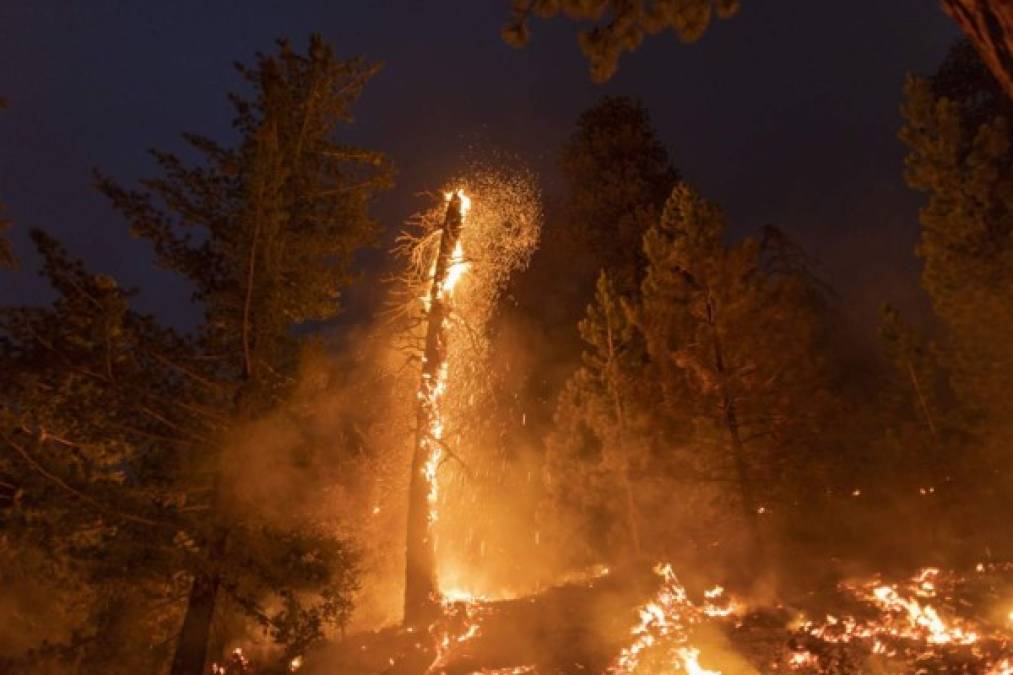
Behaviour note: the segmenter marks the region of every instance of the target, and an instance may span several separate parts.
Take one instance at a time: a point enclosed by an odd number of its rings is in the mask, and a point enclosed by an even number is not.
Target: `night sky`
[[[153,271],[147,246],[128,238],[125,224],[91,187],[90,169],[97,166],[127,184],[154,172],[146,148],[180,149],[179,132],[194,131],[222,139],[231,139],[226,92],[240,85],[231,64],[272,48],[274,38],[289,37],[301,48],[312,31],[322,33],[340,57],[361,55],[386,65],[367,87],[346,140],[389,152],[398,169],[397,186],[380,199],[375,212],[390,230],[421,205],[415,193],[438,186],[461,166],[461,159],[493,149],[517,154],[543,176],[548,192],[559,190],[554,158],[579,114],[605,93],[641,97],[685,178],[726,209],[738,235],[773,222],[798,238],[823,265],[823,271],[861,320],[871,325],[877,303],[888,299],[910,308],[924,307],[917,288],[918,263],[913,255],[920,197],[903,185],[898,109],[905,72],[931,72],[959,32],[932,0],[778,2],[747,0],[737,18],[714,24],[699,43],[685,47],[671,33],[649,39],[639,51],[623,59],[617,76],[605,86],[591,84],[569,20],[536,21],[531,46],[518,51],[501,42],[498,33],[508,14],[508,2],[492,0],[219,0],[162,2],[114,0],[4,0],[0,5],[0,92],[10,105],[0,116],[0,197],[17,226],[12,238],[25,269],[0,281],[0,302],[43,302],[50,296],[35,270],[26,230],[35,225],[53,232],[95,269],[142,288],[137,305],[175,322],[188,322],[187,290],[167,274]]]

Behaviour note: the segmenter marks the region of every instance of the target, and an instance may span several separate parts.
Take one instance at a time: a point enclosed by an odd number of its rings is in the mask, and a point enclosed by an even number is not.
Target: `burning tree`
[[[400,283],[400,315],[407,320],[408,349],[421,365],[421,378],[416,397],[416,429],[409,484],[404,619],[406,625],[417,626],[436,617],[441,591],[437,547],[441,497],[439,472],[446,461],[453,459],[462,470],[466,463],[460,452],[469,421],[468,410],[473,410],[489,386],[482,372],[489,354],[485,328],[501,291],[511,272],[526,265],[539,236],[540,203],[532,176],[526,172],[483,171],[456,183],[454,189],[445,193],[445,204],[412,218],[397,248],[408,264]]]
[[[450,194],[444,222],[439,231],[439,245],[433,270],[431,290],[426,298],[426,336],[422,358],[422,374],[418,393],[416,437],[410,476],[406,553],[406,575],[404,620],[409,626],[435,618],[435,607],[438,594],[432,526],[435,518],[435,504],[438,497],[436,475],[444,452],[443,423],[440,404],[447,385],[447,322],[451,309],[450,303],[454,287],[466,268],[459,239],[462,225],[470,200],[461,189]]]

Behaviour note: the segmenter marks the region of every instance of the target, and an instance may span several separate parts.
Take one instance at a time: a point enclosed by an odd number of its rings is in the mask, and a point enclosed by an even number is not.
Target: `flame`
[[[916,634],[924,633],[928,644],[972,644],[978,640],[978,635],[972,630],[966,630],[959,625],[948,624],[939,615],[936,609],[927,604],[923,605],[916,600],[901,596],[894,586],[880,586],[872,590],[873,597],[885,612],[899,614],[907,622],[907,632]]]
[[[686,590],[679,581],[669,563],[657,564],[654,571],[663,579],[661,587],[653,599],[638,610],[639,620],[630,631],[634,641],[622,649],[608,671],[614,675],[637,673],[648,651],[659,655],[670,664],[671,672],[684,672],[693,675],[721,675],[719,671],[706,670],[698,662],[700,650],[689,644],[690,632],[693,626],[713,617],[726,617],[740,612],[743,606],[730,599],[724,604],[717,604],[724,597],[724,589],[718,585],[705,592],[705,600],[702,606],[695,605],[689,598]]]
[[[876,612],[867,618],[828,615],[821,621],[803,621],[798,630],[825,643],[858,643],[878,655],[916,660],[927,654],[940,653],[940,649],[965,650],[986,670],[976,671],[996,675],[1013,675],[1009,654],[1010,636],[998,628],[972,622],[932,604],[937,598],[952,599],[952,589],[963,579],[950,573],[945,580],[939,568],[925,567],[904,583],[888,584],[877,578],[858,583],[841,584],[841,589]],[[819,667],[819,657],[806,650],[800,650],[790,658],[789,667],[794,670]],[[979,574],[987,571],[983,563],[974,568]]]
[[[435,657],[425,673],[441,673],[456,648],[480,635],[482,622],[492,611],[482,598],[463,592],[456,592],[451,595],[444,591],[441,604],[442,616],[429,627],[429,633],[433,637],[435,646]]]
[[[927,566],[902,583],[886,583],[878,577],[842,584],[839,588],[865,608],[856,616],[826,614],[822,620],[812,621],[800,616],[786,627],[793,636],[791,648],[771,666],[772,670],[827,672],[836,662],[832,645],[850,644],[857,654],[876,655],[897,662],[915,664],[926,658],[972,660],[985,675],[1013,675],[1013,638],[1001,619],[995,624],[979,623],[958,615],[953,602],[958,584],[966,580],[953,573],[944,574],[937,568]],[[699,624],[724,621],[744,615],[745,605],[726,596],[724,587],[716,586],[704,591],[702,603],[694,603],[667,563],[654,568],[663,581],[655,596],[638,610],[639,617],[630,631],[631,641],[622,649],[608,670],[610,674],[657,673],[685,673],[707,675],[718,674],[700,665],[700,650],[690,642]]]
[[[448,384],[448,364],[446,359],[440,368],[435,382],[428,389],[429,393],[427,404],[432,412],[428,443],[429,447],[428,458],[422,469],[429,490],[427,498],[429,507],[428,520],[431,527],[438,519],[439,486],[438,471],[445,454],[443,446],[444,418],[441,401],[446,393]],[[445,278],[434,292],[439,299],[451,298],[456,287],[469,268],[469,263],[465,262],[462,243],[459,238],[451,255],[450,262]],[[471,199],[459,188],[456,193],[460,200],[460,212],[463,223],[471,206]],[[431,306],[432,299],[427,297],[422,301],[427,312]],[[436,262],[434,260],[429,276],[435,275]],[[446,331],[450,329],[449,323],[445,317],[443,326]],[[455,193],[445,193],[446,200],[450,201]]]
[[[444,294],[451,295],[457,284],[467,271],[471,264],[464,261],[463,247],[460,239],[456,244],[452,254],[446,278],[443,284],[442,290]]]
[[[802,650],[793,652],[789,658],[788,665],[792,670],[807,669],[814,669],[819,667],[819,657],[808,650],[804,649]]]
[[[995,664],[987,673],[987,675],[1013,675],[1013,659],[1006,658]]]
[[[462,242],[459,238],[451,255],[449,267],[442,285],[439,291],[441,298],[444,294],[450,297],[458,283],[470,267],[469,263],[465,262]],[[456,194],[460,200],[459,210],[462,224],[466,221],[467,215],[471,208],[472,201],[465,193],[463,189],[457,189]],[[445,193],[448,202],[452,199],[454,193]]]
[[[720,671],[716,671],[703,668],[698,661],[700,650],[692,646],[687,648],[679,648],[676,652],[680,660],[682,668],[690,675],[721,675]]]
[[[704,592],[705,601],[702,610],[704,614],[710,617],[725,617],[733,615],[739,615],[744,612],[746,606],[734,599],[725,597],[725,589],[721,586],[715,586]],[[719,604],[722,600],[725,604]]]
[[[463,589],[457,588],[449,588],[441,591],[444,604],[463,603],[470,603],[483,601],[487,600],[483,596],[477,595]]]
[[[861,622],[850,616],[840,620],[829,614],[823,624],[808,622],[803,628],[812,635],[828,642],[849,642],[855,639],[872,639],[875,647],[888,651],[883,645],[883,639],[900,638],[922,641],[932,645],[971,645],[979,640],[979,633],[956,618],[944,620],[937,609],[923,600],[933,599],[937,594],[936,580],[940,570],[936,568],[924,568],[917,573],[905,587],[880,583],[875,579],[855,587],[845,585],[844,590],[878,608],[881,612],[877,620]]]
[[[237,672],[242,673],[250,672],[250,663],[244,654],[242,648],[238,647],[232,651],[224,666],[217,663],[212,663],[210,670],[211,675],[226,675]]]

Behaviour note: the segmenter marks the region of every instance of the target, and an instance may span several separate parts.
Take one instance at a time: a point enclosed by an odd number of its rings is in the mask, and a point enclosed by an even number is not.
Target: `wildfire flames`
[[[720,672],[703,668],[699,663],[700,650],[689,644],[692,627],[705,621],[710,617],[727,617],[735,615],[743,609],[737,601],[725,598],[723,588],[718,586],[706,591],[702,605],[695,605],[689,598],[687,592],[674,573],[670,564],[659,564],[654,570],[662,579],[662,585],[654,599],[639,610],[640,620],[632,629],[633,641],[620,652],[609,672],[617,675],[641,672],[684,672],[696,675],[711,675]]]
[[[839,591],[856,606],[856,615],[827,615],[821,620],[798,619],[787,627],[787,650],[781,658],[767,663],[768,672],[839,673],[883,672],[892,673],[979,673],[985,675],[1013,675],[1013,632],[1008,622],[990,622],[979,617],[962,616],[956,608],[974,609],[973,603],[964,597],[979,580],[929,567],[900,583],[885,583],[880,577],[840,584]],[[639,610],[639,620],[631,630],[631,641],[623,648],[608,671],[615,674],[654,673],[718,674],[723,671],[701,665],[702,650],[691,643],[695,628],[706,622],[723,623],[734,639],[736,632],[747,632],[751,613],[740,601],[725,598],[721,586],[705,592],[702,603],[695,605],[669,565],[659,565],[656,570],[663,582],[655,597]],[[978,566],[975,575],[1004,571],[1003,566]]]
[[[927,670],[934,663],[962,664],[957,672],[979,672],[991,675],[1012,675],[1013,635],[1009,625],[961,615],[958,611],[976,611],[974,603],[961,596],[962,588],[973,584],[975,580],[929,566],[902,583],[885,583],[880,578],[840,584],[840,590],[863,606],[864,613],[858,616],[827,615],[821,620],[803,620],[797,630],[801,647],[793,656],[794,671],[817,672],[833,659],[834,645],[854,645],[858,651],[887,661],[908,664],[913,668],[920,666],[923,672],[946,672],[958,669],[956,665],[941,666],[939,670]],[[979,564],[974,575],[1003,571],[1002,566],[989,569]]]
[[[444,426],[444,413],[441,403],[447,389],[448,362],[444,361],[439,370],[436,383],[430,387],[428,404],[431,411],[432,424],[430,430],[431,443],[429,458],[423,468],[425,479],[429,487],[428,499],[429,505],[429,522],[434,524],[438,517],[439,488],[438,479],[438,470],[444,458],[443,442]],[[448,301],[452,299],[454,290],[467,271],[470,265],[465,261],[462,242],[458,240],[452,253],[450,263],[443,282],[434,289],[434,295],[441,300]],[[454,193],[448,193],[444,196],[448,202],[456,195],[460,200],[460,211],[463,224],[471,207],[471,201],[461,188]],[[429,296],[423,298],[423,304],[427,312],[433,300]],[[445,318],[443,328],[448,331],[451,328],[449,318]],[[431,279],[435,274],[436,265],[434,260],[430,274]]]
[[[964,597],[967,586],[1013,570],[1011,566],[979,565],[971,575],[963,576],[928,566],[908,579],[893,583],[878,577],[841,583],[836,590],[841,612],[806,615],[778,607],[751,606],[717,586],[692,594],[680,581],[670,564],[659,564],[653,569],[661,584],[654,596],[637,610],[635,621],[604,671],[612,675],[661,674],[717,675],[744,672],[852,673],[879,672],[1013,674],[1013,612],[1004,607],[993,621],[975,613],[985,603],[981,594],[970,600]],[[425,257],[427,293],[414,295],[425,317],[438,301],[444,308],[440,328],[447,337],[441,363],[424,376],[418,395],[428,426],[423,442],[427,455],[421,471],[426,487],[427,525],[435,553],[441,505],[450,507],[441,489],[440,473],[460,442],[458,431],[447,439],[447,417],[465,416],[456,397],[467,397],[469,382],[456,375],[473,355],[461,348],[461,312],[469,311],[470,295],[461,302],[457,294],[489,282],[466,256],[468,214],[473,203],[462,188],[445,194],[446,202],[457,201],[462,226],[440,280],[435,261]],[[429,675],[451,672],[494,675],[518,675],[541,672],[537,664],[523,663],[503,667],[462,669],[461,664],[487,636],[487,628],[502,619],[496,603],[468,589],[475,587],[466,569],[454,569],[454,576],[446,575],[448,556],[439,550],[438,617],[426,627],[404,627],[400,635],[410,646],[395,657],[385,657],[391,672],[423,672]],[[727,652],[735,651],[746,635],[763,629],[777,634],[778,652],[758,658],[746,650],[733,666],[706,639],[707,630],[727,636]],[[562,575],[560,584],[590,589],[611,571],[603,565],[577,574]],[[252,672],[241,649],[234,650],[223,666],[215,665],[211,671],[220,675]],[[996,606],[1003,600],[993,584],[987,601]],[[288,664],[293,673],[303,666],[302,656]]]

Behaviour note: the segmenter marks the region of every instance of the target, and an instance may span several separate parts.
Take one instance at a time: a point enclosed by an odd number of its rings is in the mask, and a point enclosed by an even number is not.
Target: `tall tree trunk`
[[[639,558],[642,551],[641,541],[636,511],[635,497],[630,477],[630,460],[627,452],[625,414],[623,403],[619,391],[619,374],[611,320],[606,316],[609,363],[609,377],[611,381],[610,385],[618,430],[618,448],[622,463],[620,479],[623,487],[626,505],[627,525],[630,532],[630,540],[632,551],[635,557]]]
[[[744,520],[749,528],[754,557],[752,561],[753,573],[765,571],[768,562],[759,517],[759,508],[757,504],[738,422],[734,399],[729,396],[727,390],[723,398],[724,423],[729,435]]]
[[[624,413],[623,407],[617,392],[613,392],[614,402],[617,419],[619,451],[622,463],[620,479],[623,487],[626,505],[627,525],[630,532],[630,542],[632,551],[635,557],[639,558],[642,551],[640,532],[636,512],[635,496],[630,476],[630,460],[627,453],[625,438],[626,433]]]
[[[933,416],[923,392],[919,378],[910,359],[906,359],[907,368],[914,392],[915,392],[922,412],[928,427],[937,452],[941,451],[941,444],[938,435]]]
[[[757,574],[766,570],[768,562],[759,517],[759,512],[741,433],[734,396],[730,390],[721,339],[717,326],[712,303],[708,298],[707,305],[707,318],[712,334],[715,368],[721,387],[723,423],[729,436],[732,457],[740,498],[744,521],[749,529],[753,556],[750,561],[753,573]]]
[[[622,480],[625,494],[628,525],[630,529],[631,545],[634,556],[640,558],[642,552],[642,548],[639,527],[636,514],[636,508],[634,492],[629,476],[629,469],[628,462],[624,463]]]
[[[435,562],[435,553],[429,500],[433,488],[430,463],[439,451],[442,440],[435,431],[441,425],[437,399],[447,357],[447,335],[445,322],[450,310],[444,287],[462,225],[461,198],[455,193],[448,204],[430,292],[421,378],[417,399],[416,437],[410,476],[406,550],[406,570],[404,624],[411,627],[426,624],[436,616],[438,607],[438,587]]]
[[[932,413],[911,359],[907,358],[906,362],[908,373],[921,410],[929,430],[933,445],[933,453],[929,460],[926,473],[929,479],[939,489],[930,495],[925,495],[930,501],[928,508],[929,515],[927,522],[930,543],[937,548],[943,543],[943,534],[941,526],[946,521],[947,513],[941,500],[943,496],[944,472],[940,464],[943,454],[943,448],[940,440]]]
[[[226,535],[222,530],[214,533],[207,557],[207,567],[196,574],[192,584],[182,628],[175,649],[170,675],[202,675],[205,671],[212,624],[221,580],[218,568],[226,543]]]
[[[222,578],[222,572],[230,530],[220,520],[223,475],[219,466],[215,471],[210,490],[211,507],[209,513],[212,523],[203,567],[195,573],[180,634],[176,646],[170,675],[202,675],[205,671],[213,620]],[[248,352],[244,349],[242,361],[244,368],[241,375],[242,384],[235,391],[232,402],[232,409],[236,419],[248,419],[251,388],[255,385]],[[244,322],[250,317],[244,311]]]
[[[1013,99],[1013,3],[1008,0],[941,0],[942,7],[959,25],[974,45],[982,59],[1009,97]]]

